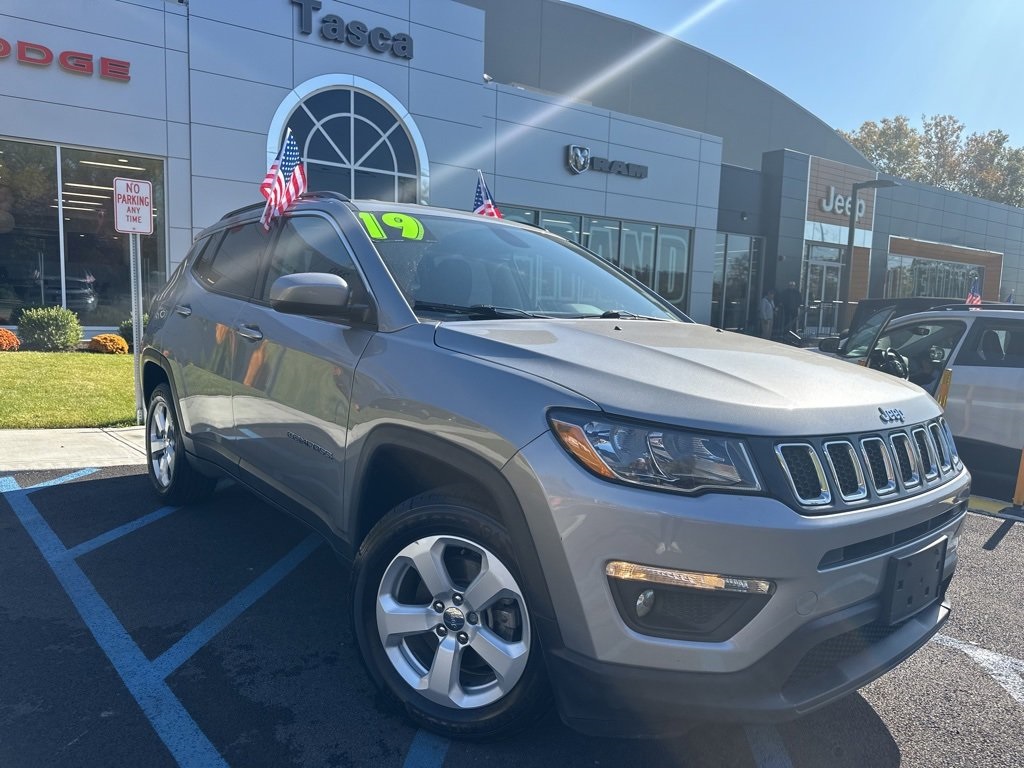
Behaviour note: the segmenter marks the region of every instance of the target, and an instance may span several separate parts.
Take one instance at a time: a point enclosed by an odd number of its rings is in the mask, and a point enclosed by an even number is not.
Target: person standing
[[[775,312],[774,295],[774,290],[769,289],[761,300],[759,314],[761,335],[763,338],[770,339],[772,335],[772,329]]]
[[[794,281],[790,281],[787,288],[781,291],[779,295],[778,307],[780,312],[781,333],[796,332],[799,313],[799,309],[802,304],[802,297]]]

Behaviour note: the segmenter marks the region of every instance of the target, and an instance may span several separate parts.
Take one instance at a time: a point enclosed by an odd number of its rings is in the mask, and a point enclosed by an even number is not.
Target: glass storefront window
[[[714,255],[711,312],[711,325],[721,328],[723,323],[722,304],[724,289],[725,259],[728,235],[720,232],[716,234],[716,241]]]
[[[620,220],[599,218],[586,218],[585,223],[585,237],[583,245],[614,265],[619,263],[619,248],[620,226]]]
[[[533,209],[524,208],[512,206],[506,206],[498,203],[498,207],[501,212],[504,219],[521,223],[532,225],[536,225],[537,219],[537,211]]]
[[[662,226],[658,228],[657,255],[657,278],[655,289],[657,293],[680,309],[685,311],[687,302],[689,271],[690,230],[676,227]]]
[[[711,325],[725,329],[740,332],[757,332],[757,314],[760,298],[761,238],[717,232],[713,272]]]
[[[164,202],[163,163],[158,160],[61,147],[64,221],[66,307],[77,312],[83,325],[115,326],[131,315],[131,293],[129,236],[115,232],[112,192],[114,177],[136,178],[153,182],[154,236],[140,236],[143,305],[147,306],[166,279],[165,239],[162,235],[166,212]]]
[[[723,307],[723,328],[728,330],[743,331],[748,327],[747,313],[749,301],[750,259],[751,238],[747,236],[730,234],[728,238],[724,282],[725,289]]]
[[[976,275],[980,286],[984,284],[984,267],[975,264],[952,262],[900,255],[890,253],[887,258],[887,269],[884,290],[884,298],[929,297],[950,298],[956,300],[964,300]]]
[[[10,141],[0,139],[0,324],[16,325],[18,309],[22,307],[47,306],[61,303],[59,219],[57,201],[56,147]]]
[[[153,183],[154,235],[140,237],[141,250],[143,301],[145,306],[166,281],[164,180],[162,161],[128,155],[0,140],[0,324],[16,325],[19,307],[62,305],[76,312],[84,326],[115,326],[130,316],[129,238],[114,231],[113,180],[116,176],[147,180]],[[58,161],[61,173],[61,193],[57,190]]]
[[[540,224],[542,228],[578,244],[581,240],[581,217],[577,215],[546,211],[542,211],[540,217]]]
[[[620,267],[626,272],[647,286],[653,286],[654,270],[654,256],[656,240],[656,229],[654,225],[631,222],[623,222],[622,227],[620,253]]]
[[[601,217],[592,217],[558,211],[544,211],[499,203],[504,219],[535,225],[574,242],[580,243],[607,261],[618,266],[685,312],[688,307],[688,297],[690,270],[691,230],[687,228],[628,221]],[[747,258],[756,280],[759,261]],[[549,286],[553,296],[558,295],[556,288]]]

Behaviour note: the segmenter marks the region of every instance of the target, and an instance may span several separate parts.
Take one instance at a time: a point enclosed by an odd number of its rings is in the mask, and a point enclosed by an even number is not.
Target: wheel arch
[[[352,511],[347,527],[351,534],[350,545],[354,554],[377,521],[398,504],[422,493],[444,487],[457,486],[482,505],[481,511],[495,517],[508,531],[524,585],[530,595],[534,613],[549,642],[560,642],[547,633],[558,630],[553,620],[552,603],[526,515],[514,490],[498,467],[469,450],[439,437],[403,427],[389,425],[376,428],[365,439],[357,466],[349,507]]]

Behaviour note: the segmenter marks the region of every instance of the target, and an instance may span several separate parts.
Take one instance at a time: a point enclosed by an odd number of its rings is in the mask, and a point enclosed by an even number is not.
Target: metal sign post
[[[141,354],[143,330],[143,293],[141,277],[141,263],[140,234],[153,235],[152,184],[148,181],[123,178],[114,178],[115,231],[129,235],[130,249],[131,291],[136,419],[136,424],[143,424],[144,411],[141,370]]]

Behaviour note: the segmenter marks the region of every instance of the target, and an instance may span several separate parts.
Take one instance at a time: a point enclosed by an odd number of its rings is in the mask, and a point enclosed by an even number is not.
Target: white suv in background
[[[946,405],[946,419],[954,434],[959,452],[972,473],[975,492],[1005,500],[1012,497],[1024,447],[1024,305],[995,304],[979,306],[951,305],[880,321],[873,330],[870,322],[841,343],[830,340],[822,341],[821,350],[910,380],[936,396],[943,370],[950,369],[952,374]]]

